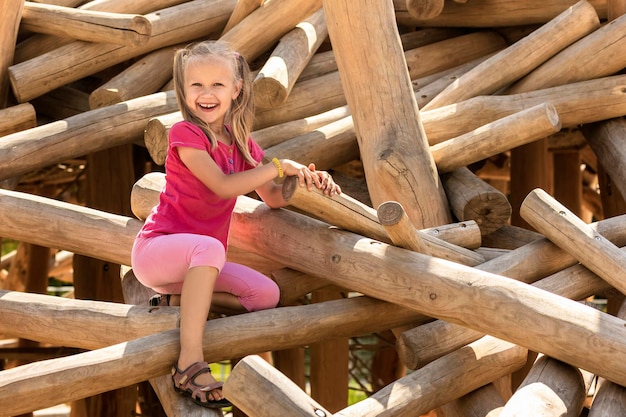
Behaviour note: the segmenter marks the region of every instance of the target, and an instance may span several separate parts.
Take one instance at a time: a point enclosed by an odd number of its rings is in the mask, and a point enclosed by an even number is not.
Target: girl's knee
[[[255,311],[269,309],[276,307],[278,305],[280,297],[280,291],[278,286],[272,281],[268,279],[268,283],[256,289],[254,296],[249,299],[246,308],[250,311]]]

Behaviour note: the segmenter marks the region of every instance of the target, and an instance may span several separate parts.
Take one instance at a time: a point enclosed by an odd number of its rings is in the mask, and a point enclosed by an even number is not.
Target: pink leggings
[[[275,282],[259,272],[240,264],[226,262],[226,255],[222,243],[217,239],[207,236],[194,234],[180,233],[147,238],[137,238],[133,246],[131,260],[133,271],[139,282],[161,294],[180,294],[187,269],[198,266],[212,266],[220,271],[214,287],[214,292],[224,292],[234,294],[247,311],[253,311],[267,309],[275,307],[279,300],[279,289]]]

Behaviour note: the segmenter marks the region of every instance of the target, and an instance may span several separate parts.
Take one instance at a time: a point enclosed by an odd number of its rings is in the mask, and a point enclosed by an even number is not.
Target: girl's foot
[[[185,396],[189,396],[195,403],[208,408],[222,408],[232,405],[229,401],[224,398],[221,390],[223,383],[215,381],[211,374],[210,368],[206,362],[196,362],[182,370],[175,364],[172,369],[172,376],[175,390]]]

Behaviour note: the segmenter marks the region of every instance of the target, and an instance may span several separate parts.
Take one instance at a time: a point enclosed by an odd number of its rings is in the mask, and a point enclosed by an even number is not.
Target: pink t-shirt
[[[254,168],[246,160],[234,144],[229,146],[219,142],[217,149],[211,150],[209,140],[199,127],[189,122],[183,120],[170,128],[168,152],[165,165],[166,175],[166,184],[160,194],[159,204],[151,212],[139,233],[138,237],[150,237],[163,234],[182,233],[192,233],[212,236],[221,241],[225,248],[227,247],[228,235],[232,212],[236,203],[236,198],[222,199],[195,177],[179,157],[177,147],[182,146],[204,150],[208,152],[225,174],[230,174]],[[265,153],[250,137],[249,148],[253,159],[260,161]]]

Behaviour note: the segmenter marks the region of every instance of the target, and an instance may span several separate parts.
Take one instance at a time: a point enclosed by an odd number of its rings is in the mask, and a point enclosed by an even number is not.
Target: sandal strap
[[[210,368],[207,362],[196,362],[184,370],[180,370],[176,364],[173,365],[172,372],[172,377],[175,383],[178,388],[183,390],[187,389],[190,383],[194,386],[198,387],[198,385],[193,383],[192,382],[196,376],[206,372],[211,372]]]

